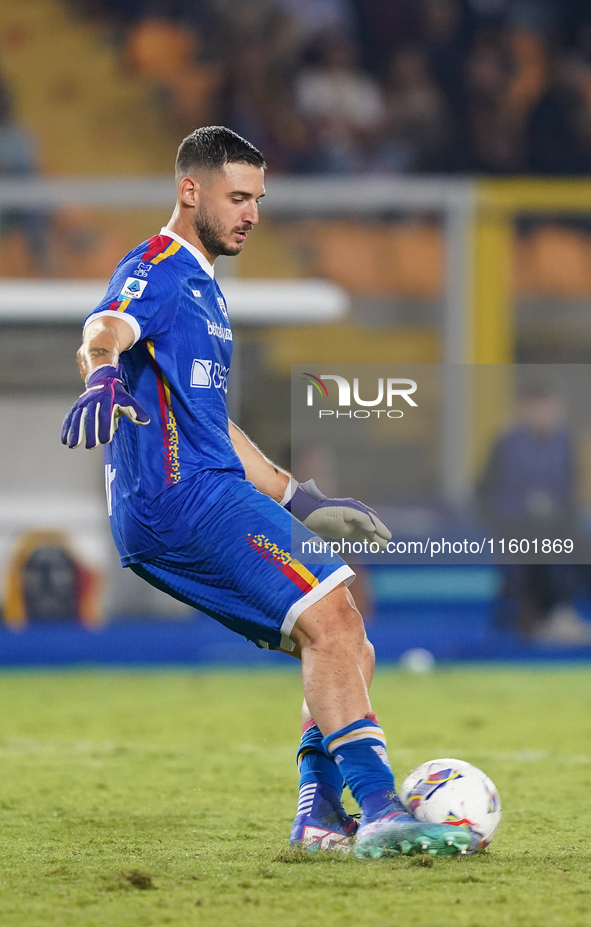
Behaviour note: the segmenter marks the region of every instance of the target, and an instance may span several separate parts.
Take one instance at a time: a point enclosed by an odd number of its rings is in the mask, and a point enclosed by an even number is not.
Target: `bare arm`
[[[104,316],[90,321],[84,332],[82,345],[77,354],[80,373],[86,388],[76,400],[64,419],[61,436],[62,443],[71,448],[79,447],[83,442],[88,450],[100,444],[107,444],[111,441],[118,426],[120,417],[125,416],[135,425],[149,425],[150,417],[138,402],[127,392],[117,369],[120,353],[130,347],[134,340],[134,331],[128,322],[115,316]]]
[[[281,502],[291,478],[287,472],[273,464],[235,424],[229,421],[229,432],[234,448],[244,467],[247,480],[251,481],[260,492],[269,496],[279,503]]]
[[[80,373],[83,380],[97,367],[107,364],[117,366],[120,353],[131,347],[134,339],[134,332],[127,321],[112,316],[103,316],[89,323],[85,328],[82,345],[78,351],[77,357]]]

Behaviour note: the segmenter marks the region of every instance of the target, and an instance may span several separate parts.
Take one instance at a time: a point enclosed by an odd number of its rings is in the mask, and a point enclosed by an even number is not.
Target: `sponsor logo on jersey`
[[[139,280],[132,276],[127,278],[118,298],[119,300],[132,299],[139,299],[142,295],[147,285],[148,281],[146,280]]]
[[[193,296],[196,298],[201,298],[201,291],[198,289],[194,289],[191,291]]]
[[[229,321],[229,318],[225,302],[223,298],[222,297],[218,297],[218,303],[224,317]]]
[[[212,360],[194,359],[193,362],[191,372],[191,387],[200,388],[210,388],[212,380],[211,376]]]
[[[208,335],[217,337],[225,341],[232,341],[233,339],[231,328],[226,328],[207,319]]]
[[[214,366],[213,381],[215,387],[222,390],[227,394],[227,380],[229,373],[229,368],[216,362]]]
[[[212,386],[227,393],[227,380],[230,369],[219,363],[204,359],[194,359],[192,364],[190,386],[196,388],[208,388]]]
[[[139,262],[138,266],[134,272],[132,276],[144,278],[148,276],[148,272],[151,270],[153,265],[142,262]]]

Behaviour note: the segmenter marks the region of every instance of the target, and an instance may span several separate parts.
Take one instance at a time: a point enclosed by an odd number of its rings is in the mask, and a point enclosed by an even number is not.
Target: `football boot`
[[[358,824],[357,820],[346,812],[342,804],[340,795],[335,789],[323,783],[312,782],[301,787],[297,812],[290,834],[290,844],[295,847],[299,846],[303,849],[313,852],[321,850],[335,850],[350,852]]]
[[[393,792],[388,795],[389,803],[373,816],[369,817],[362,815],[354,844],[354,853],[358,858],[369,857],[376,858],[395,855],[426,854],[434,856],[451,856],[476,852],[478,840],[466,828],[445,824],[435,824],[418,821],[404,806],[396,794]]]

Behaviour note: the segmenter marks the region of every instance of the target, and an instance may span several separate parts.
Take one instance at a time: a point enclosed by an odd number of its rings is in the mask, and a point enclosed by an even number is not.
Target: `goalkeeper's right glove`
[[[292,480],[290,497],[283,502],[283,506],[315,534],[334,539],[349,539],[355,541],[377,542],[380,548],[385,548],[392,535],[375,510],[352,498],[329,498],[318,488],[313,479],[301,484]]]
[[[86,436],[86,449],[94,448],[98,443],[106,444],[111,441],[119,423],[119,419],[123,414],[135,424],[146,425],[150,423],[150,418],[141,406],[126,390],[123,384],[123,371],[122,366],[102,365],[91,372],[86,379],[86,391],[79,396],[64,420],[61,437],[62,443],[72,448],[78,447]]]

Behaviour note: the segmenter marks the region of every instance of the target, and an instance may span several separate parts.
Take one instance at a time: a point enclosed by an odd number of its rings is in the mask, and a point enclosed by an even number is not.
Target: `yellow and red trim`
[[[156,265],[176,253],[182,247],[181,243],[172,239],[171,237],[160,234],[151,238],[148,242],[149,248],[142,256],[143,261]]]
[[[156,361],[154,345],[152,341],[146,341],[146,345],[151,358],[154,371],[156,375],[163,442],[165,477],[166,485],[173,485],[181,480],[181,474],[179,456],[179,435],[177,422],[173,410],[170,383]]]
[[[292,559],[289,563],[283,565],[281,572],[285,575],[301,589],[305,593],[311,591],[319,582],[318,578],[311,573],[305,566],[296,560]]]

